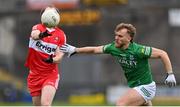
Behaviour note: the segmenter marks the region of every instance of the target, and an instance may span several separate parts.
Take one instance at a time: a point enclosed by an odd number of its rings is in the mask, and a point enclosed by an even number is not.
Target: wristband
[[[42,32],[39,34],[39,39],[42,39],[44,36]]]
[[[171,72],[167,72],[168,75],[174,74],[172,71]]]

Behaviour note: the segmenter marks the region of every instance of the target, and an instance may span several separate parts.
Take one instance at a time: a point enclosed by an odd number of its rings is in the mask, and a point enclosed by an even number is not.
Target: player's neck
[[[130,42],[128,43],[123,45],[123,46],[120,48],[124,50],[128,48],[130,44]]]

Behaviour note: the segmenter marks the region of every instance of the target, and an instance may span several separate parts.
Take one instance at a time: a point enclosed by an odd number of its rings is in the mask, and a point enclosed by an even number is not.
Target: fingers
[[[70,47],[68,48],[74,47],[68,44],[65,44],[60,47],[62,48],[67,48]]]
[[[65,44],[61,46],[60,49],[62,52],[66,52],[67,53],[69,49],[69,45],[67,44]]]
[[[168,85],[170,87],[172,87],[172,82],[169,82]]]
[[[164,83],[170,87],[172,87],[176,86],[176,80],[174,74],[172,74],[170,75],[169,73],[164,82]]]
[[[173,87],[176,86],[176,82],[174,81],[170,81],[172,82],[165,81],[165,84],[169,86],[169,87]]]
[[[60,50],[66,50],[68,48],[64,47],[61,47]]]
[[[69,47],[65,44],[60,47],[61,48],[65,48]]]
[[[67,47],[70,45],[68,44],[63,45]]]
[[[166,86],[168,82],[165,80],[164,83]]]
[[[75,51],[75,47],[68,44],[65,44],[61,46],[60,49],[61,52],[67,53],[67,57],[69,58],[70,57],[76,53]]]
[[[61,49],[60,47],[60,51],[66,53],[68,52],[66,48],[62,47]]]
[[[63,45],[62,44],[61,48],[67,48],[69,46]]]

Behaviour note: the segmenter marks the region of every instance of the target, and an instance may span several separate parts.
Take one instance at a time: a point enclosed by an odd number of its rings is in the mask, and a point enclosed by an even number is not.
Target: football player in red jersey
[[[32,27],[32,30],[31,35],[29,39],[29,48],[28,55],[26,61],[25,66],[29,68],[29,74],[27,80],[27,82],[28,88],[32,97],[32,101],[34,106],[51,106],[54,97],[58,86],[59,78],[58,68],[58,64],[61,60],[64,54],[60,51],[59,47],[64,44],[66,43],[66,37],[64,33],[61,29],[56,26],[58,25],[51,27],[47,27],[47,25],[43,23],[39,24],[37,24]],[[51,9],[59,15],[58,10],[54,7],[47,6],[49,7],[45,8],[44,12]]]

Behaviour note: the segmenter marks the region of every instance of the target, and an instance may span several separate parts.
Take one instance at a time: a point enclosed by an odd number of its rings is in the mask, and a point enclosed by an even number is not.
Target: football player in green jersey
[[[118,63],[120,64],[124,71],[124,73],[128,83],[128,85],[130,88],[122,97],[118,99],[116,105],[121,106],[127,106],[152,105],[151,101],[155,95],[156,91],[156,85],[152,78],[152,76],[150,66],[148,60],[150,58],[157,59],[161,59],[165,67],[167,75],[165,82],[169,87],[172,87],[176,85],[176,80],[174,75],[173,72],[170,60],[167,53],[163,50],[152,47],[141,45],[134,42],[133,41],[133,37],[134,37],[136,33],[136,29],[133,25],[125,23],[121,23],[116,26],[115,33],[115,40],[111,43],[106,45],[90,47],[85,47],[77,48],[68,44],[65,45],[60,48],[60,50],[68,54],[69,57],[74,54],[77,53],[83,53],[106,54],[110,54],[117,59]]]

